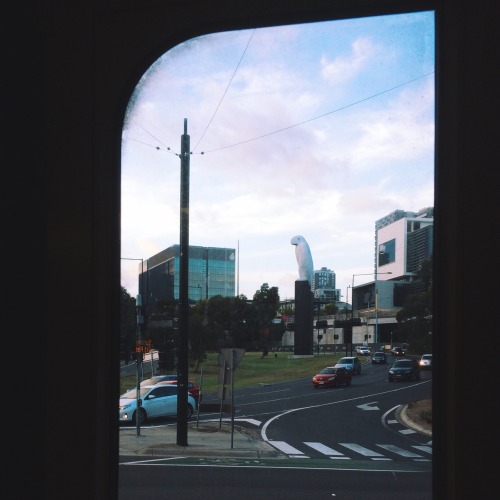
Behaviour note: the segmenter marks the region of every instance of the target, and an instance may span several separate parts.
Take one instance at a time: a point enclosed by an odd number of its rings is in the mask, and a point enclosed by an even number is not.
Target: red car
[[[201,400],[200,389],[198,385],[193,381],[188,381],[188,392],[196,401],[198,405]],[[166,381],[163,381],[156,385],[166,384],[170,384],[177,385],[179,381],[175,380],[170,380]]]
[[[340,367],[335,367],[325,367],[317,374],[312,378],[312,383],[315,388],[324,387],[335,387],[338,385],[344,385],[348,386],[351,385],[352,378],[352,374],[345,369]]]

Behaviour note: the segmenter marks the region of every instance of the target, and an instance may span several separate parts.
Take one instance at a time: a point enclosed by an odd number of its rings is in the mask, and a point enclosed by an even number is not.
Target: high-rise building
[[[429,207],[416,212],[396,210],[375,222],[375,239],[374,278],[372,282],[357,286],[353,286],[352,295],[353,310],[358,311],[374,308],[376,301],[378,310],[396,310],[403,307],[407,295],[424,291],[425,285],[418,277],[418,273],[423,262],[431,259],[433,251],[433,208]]]
[[[313,282],[311,288],[315,298],[330,300],[337,302],[340,300],[340,290],[335,288],[336,284],[336,277],[335,272],[323,266],[320,270],[314,270]]]
[[[224,297],[235,297],[235,267],[236,253],[234,248],[203,247],[199,246],[189,246],[188,277],[188,294],[189,300],[194,302],[220,295]],[[153,312],[157,303],[161,301],[179,300],[180,284],[180,245],[173,245],[144,261],[143,272],[139,272],[139,292],[143,298],[143,304],[147,306],[149,311]]]
[[[375,222],[375,258],[374,269],[375,277],[380,280],[399,280],[412,281],[419,271],[421,264],[432,256],[433,250],[433,208],[425,208],[416,213],[397,210]],[[392,275],[383,274],[388,272]]]

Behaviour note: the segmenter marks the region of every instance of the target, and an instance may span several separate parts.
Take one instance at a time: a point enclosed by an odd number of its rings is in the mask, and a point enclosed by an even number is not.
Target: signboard
[[[149,340],[137,340],[136,342],[136,346],[135,350],[136,352],[149,353],[151,352],[151,343],[152,345],[151,339],[147,339]]]

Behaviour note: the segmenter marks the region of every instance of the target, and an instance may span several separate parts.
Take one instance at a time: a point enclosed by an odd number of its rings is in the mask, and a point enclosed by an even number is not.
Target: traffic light
[[[365,334],[364,337],[365,341],[369,340],[368,339],[368,334]]]

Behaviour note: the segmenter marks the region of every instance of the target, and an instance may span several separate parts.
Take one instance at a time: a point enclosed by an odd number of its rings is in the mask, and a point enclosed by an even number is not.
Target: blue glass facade
[[[224,248],[193,246],[189,246],[188,283],[188,295],[190,300],[196,302],[202,299],[208,299],[217,295],[225,297],[235,297],[235,271],[236,253],[234,248]],[[144,272],[139,275],[139,292],[143,298],[143,304],[147,305],[150,311],[154,311],[155,304],[161,301],[179,300],[179,285],[180,245],[174,245],[148,259],[144,263]]]

